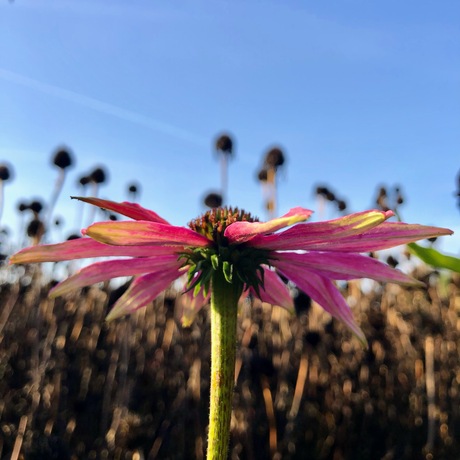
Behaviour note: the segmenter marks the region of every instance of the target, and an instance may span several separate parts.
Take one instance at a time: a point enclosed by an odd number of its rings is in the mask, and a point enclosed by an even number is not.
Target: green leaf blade
[[[441,268],[448,269],[452,271],[460,273],[460,259],[455,257],[446,255],[432,248],[427,248],[419,245],[415,243],[410,243],[406,246],[408,246],[410,252],[415,255],[424,262],[436,268]]]

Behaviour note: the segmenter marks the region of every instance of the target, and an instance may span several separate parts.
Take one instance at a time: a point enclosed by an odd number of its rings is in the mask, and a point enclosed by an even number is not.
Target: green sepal
[[[233,265],[231,264],[227,261],[223,261],[222,268],[224,276],[226,281],[231,284],[232,283],[233,275]]]
[[[212,254],[210,258],[212,267],[215,270],[217,270],[219,266],[219,256],[216,254]]]

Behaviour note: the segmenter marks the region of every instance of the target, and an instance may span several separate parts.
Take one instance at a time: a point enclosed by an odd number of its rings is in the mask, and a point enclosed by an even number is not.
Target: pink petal
[[[231,244],[242,243],[247,241],[254,237],[255,235],[271,233],[296,223],[305,221],[310,217],[313,211],[301,207],[291,208],[289,212],[281,217],[273,219],[267,222],[248,222],[244,221],[240,222],[236,222],[228,226],[225,231],[224,236],[229,239]]]
[[[188,327],[192,324],[201,308],[208,303],[210,298],[210,293],[206,296],[203,295],[203,289],[201,289],[195,297],[193,290],[186,291],[182,293],[178,300],[178,316],[180,320],[183,327]]]
[[[288,265],[293,265],[301,271],[307,269],[306,277],[309,271],[313,270],[331,279],[340,280],[347,280],[359,278],[368,278],[383,282],[390,282],[407,285],[424,285],[421,282],[377,260],[370,257],[352,253],[333,253],[311,252],[303,254],[282,252],[277,254],[277,260],[273,261],[273,265],[282,269]]]
[[[260,296],[257,296],[257,294],[253,288],[250,289],[252,294],[253,295],[260,298],[264,302],[283,307],[292,313],[294,313],[294,304],[289,290],[276,273],[275,271],[271,270],[267,267],[264,267],[264,287],[259,288]]]
[[[80,239],[71,240],[56,244],[39,245],[26,248],[11,256],[9,262],[11,264],[20,264],[46,262],[56,262],[68,260],[97,257],[120,256],[142,257],[149,256],[174,254],[175,249],[170,247],[146,246],[137,247],[129,246],[116,246],[104,244],[96,241],[90,238],[78,238]]]
[[[392,211],[385,212],[376,210],[372,210],[353,214],[332,220],[328,221],[303,224],[299,224],[283,232],[267,236],[261,235],[256,236],[248,243],[252,246],[257,247],[275,250],[307,250],[316,244],[333,244],[337,239],[359,234],[377,226],[393,215]]]
[[[141,276],[135,279],[128,289],[117,301],[107,316],[106,320],[111,321],[122,316],[132,313],[150,303],[176,279],[180,276],[177,269],[171,269],[167,271],[156,272]]]
[[[366,338],[354,319],[350,308],[341,294],[334,284],[328,279],[312,271],[303,270],[300,274],[297,267],[286,264],[280,271],[289,279],[334,317],[337,318],[347,325],[352,332],[356,335],[363,344],[367,343]]]
[[[169,256],[151,257],[117,260],[111,260],[99,262],[89,265],[55,286],[50,292],[50,297],[57,297],[73,290],[117,277],[132,276],[156,271],[173,270],[178,271],[182,264],[174,254]]]
[[[136,220],[143,220],[166,224],[170,224],[153,211],[144,208],[136,203],[124,202],[119,203],[94,197],[77,197],[73,196],[72,199],[77,199],[81,201],[86,202],[104,209],[116,212],[118,213]]]
[[[127,221],[111,222],[104,222],[96,223],[87,228],[83,233],[100,242],[113,245],[127,246],[138,245],[153,245],[157,244],[168,245],[178,245],[185,246],[204,247],[211,244],[210,240],[190,229],[153,222],[141,221]]]
[[[445,228],[395,222],[386,222],[361,234],[338,239],[332,242],[325,242],[308,245],[308,249],[322,250],[327,251],[356,252],[368,252],[386,249],[427,238],[453,234],[452,230]]]

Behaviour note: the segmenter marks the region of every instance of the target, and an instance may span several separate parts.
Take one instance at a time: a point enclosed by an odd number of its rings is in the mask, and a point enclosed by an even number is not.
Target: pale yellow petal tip
[[[53,290],[48,293],[48,298],[50,299],[54,299],[62,295],[59,291],[55,291]]]
[[[18,254],[11,255],[8,260],[8,265],[21,264],[26,264],[30,263],[26,255],[25,257],[20,253],[16,253]]]
[[[387,218],[385,214],[379,211],[371,211],[367,217],[362,221],[360,222],[355,226],[357,229],[362,228],[364,229],[375,224],[381,223],[388,219]]]
[[[181,326],[184,328],[190,328],[193,323],[193,319],[184,317],[184,318],[181,319]]]
[[[179,318],[181,325],[183,328],[187,328],[191,326],[195,320],[196,316],[197,315],[192,313],[194,312],[188,312],[193,314],[187,314],[187,312],[184,312]]]
[[[112,309],[108,314],[105,319],[106,322],[111,322],[125,315],[124,314],[124,313],[116,309]]]
[[[48,296],[51,300],[52,299],[62,296],[78,289],[78,285],[76,288],[73,284],[65,282],[67,281],[67,280],[58,284],[53,288],[49,291]]]
[[[355,332],[355,335],[359,341],[363,349],[368,349],[369,347],[369,345],[366,337],[362,331],[360,329],[359,334]]]
[[[419,287],[421,288],[426,287],[426,283],[422,281],[418,280],[414,278],[413,279],[409,281],[404,285],[411,287]]]

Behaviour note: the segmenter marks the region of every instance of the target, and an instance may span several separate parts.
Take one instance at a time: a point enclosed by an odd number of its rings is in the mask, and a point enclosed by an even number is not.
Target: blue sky
[[[295,206],[319,209],[313,188],[324,183],[348,201],[350,212],[372,208],[378,185],[402,186],[407,203],[400,209],[404,220],[450,227],[458,233],[441,244],[441,249],[460,253],[460,214],[455,200],[456,178],[460,168],[460,4],[457,0],[429,1],[253,1],[150,1],[4,0],[0,2],[0,160],[13,164],[16,179],[5,185],[6,202],[1,223],[13,230],[20,224],[15,210],[18,200],[40,196],[49,199],[57,174],[50,166],[51,153],[60,145],[68,145],[76,155],[76,166],[70,171],[55,213],[64,217],[68,231],[75,231],[77,204],[66,197],[79,193],[76,180],[99,164],[107,164],[110,180],[100,191],[100,196],[116,200],[127,200],[126,185],[134,180],[142,184],[140,202],[176,224],[184,224],[204,210],[202,199],[208,191],[220,188],[219,163],[213,153],[213,140],[224,130],[234,135],[236,155],[229,168],[229,202],[265,218],[261,189],[255,178],[267,149],[274,145],[282,146],[288,161],[278,177],[279,214]],[[332,208],[316,214],[314,219],[335,217]]]

